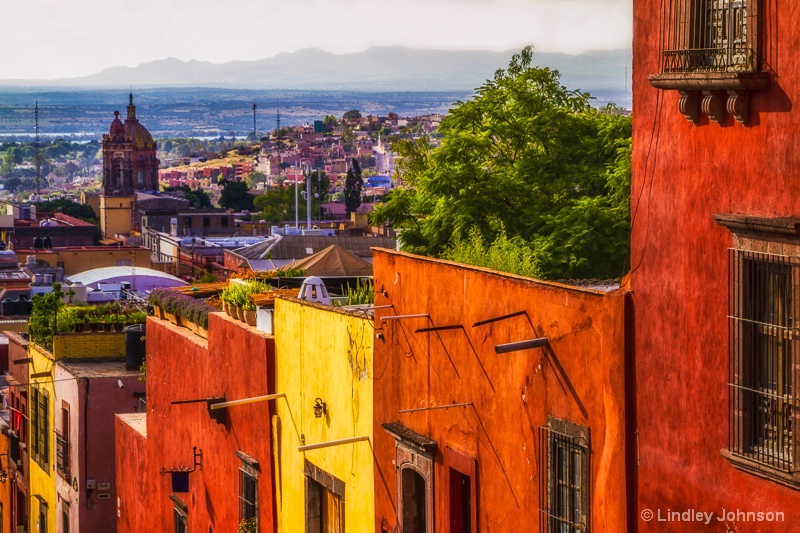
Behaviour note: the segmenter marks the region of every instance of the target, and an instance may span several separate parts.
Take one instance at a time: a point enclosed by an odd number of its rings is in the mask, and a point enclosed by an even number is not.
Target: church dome
[[[138,121],[128,120],[124,123],[125,134],[132,139],[135,149],[140,150],[156,150],[156,144],[150,132],[142,125]]]
[[[125,135],[126,131],[124,126],[122,122],[119,118],[119,110],[114,112],[115,117],[109,129],[109,134],[113,136],[120,135]]]
[[[144,126],[140,124],[136,117],[134,102],[132,92],[129,96],[128,115],[124,125],[126,133],[133,141],[134,149],[139,150],[156,150],[156,144],[151,134]]]

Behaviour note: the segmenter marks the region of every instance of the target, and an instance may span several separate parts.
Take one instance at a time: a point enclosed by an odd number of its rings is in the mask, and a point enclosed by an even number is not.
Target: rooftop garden
[[[52,350],[54,334],[75,333],[85,331],[121,331],[125,326],[145,322],[148,314],[132,305],[120,302],[115,302],[103,305],[73,305],[64,303],[63,299],[66,294],[62,292],[60,283],[55,283],[53,292],[36,296],[32,301],[33,307],[28,326],[28,330],[31,341],[44,348]]]

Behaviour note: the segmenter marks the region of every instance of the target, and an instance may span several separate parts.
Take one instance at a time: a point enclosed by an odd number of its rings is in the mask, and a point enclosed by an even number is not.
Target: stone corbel
[[[687,120],[693,123],[696,123],[698,119],[698,92],[690,90],[679,90],[680,97],[679,104],[679,110]]]
[[[710,120],[721,125],[724,119],[724,105],[721,96],[716,92],[704,90],[702,92],[703,96],[701,104],[701,111],[708,116]]]
[[[727,106],[727,110],[739,123],[746,124],[749,119],[749,93],[745,90],[728,90]]]

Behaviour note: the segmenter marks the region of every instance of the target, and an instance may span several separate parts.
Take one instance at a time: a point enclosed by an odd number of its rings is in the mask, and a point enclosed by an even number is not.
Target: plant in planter
[[[257,517],[253,517],[248,519],[244,519],[239,522],[238,527],[237,533],[255,533],[257,530]]]

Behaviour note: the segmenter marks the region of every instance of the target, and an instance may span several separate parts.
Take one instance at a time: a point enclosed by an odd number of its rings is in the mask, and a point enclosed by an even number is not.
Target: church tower
[[[138,122],[132,94],[130,94],[126,120],[122,122],[117,111],[109,129],[109,133],[104,135],[102,143],[103,157],[103,175],[100,207],[101,215],[101,230],[104,237],[112,237],[117,234],[128,234],[132,230],[136,195],[136,191],[154,191],[158,189],[158,173],[159,161],[156,156],[156,144],[148,130]]]

